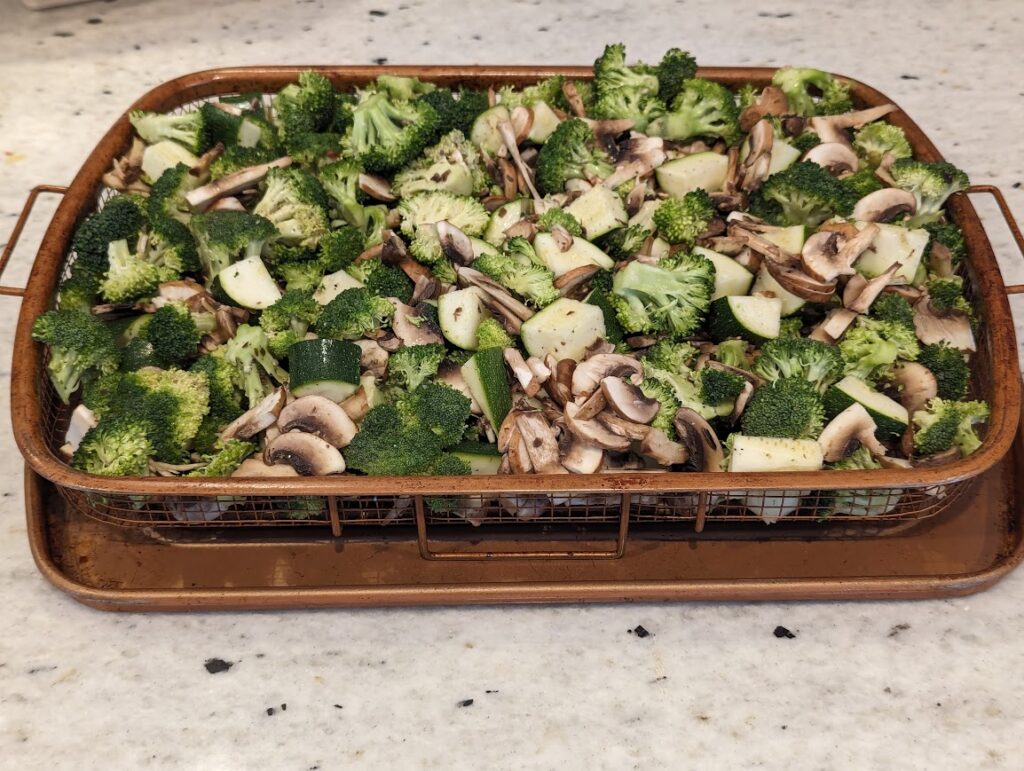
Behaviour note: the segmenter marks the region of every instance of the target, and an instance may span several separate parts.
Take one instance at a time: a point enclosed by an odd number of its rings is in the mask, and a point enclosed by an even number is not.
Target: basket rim
[[[127,114],[132,109],[167,110],[213,94],[276,90],[309,68],[328,76],[337,85],[350,86],[364,83],[384,73],[411,75],[448,84],[471,83],[480,86],[533,81],[556,74],[589,80],[592,68],[577,66],[489,65],[402,66],[290,65],[217,68],[190,73],[155,86],[122,113],[85,160],[48,225],[31,270],[17,323],[11,377],[12,426],[19,449],[32,470],[56,484],[93,493],[201,496],[224,494],[345,496],[401,494],[512,494],[580,492],[799,490],[937,486],[972,478],[991,468],[1006,455],[1015,436],[1020,412],[1021,384],[1013,320],[995,254],[976,210],[964,192],[953,195],[949,203],[950,213],[964,231],[977,291],[985,305],[985,335],[976,354],[991,357],[991,413],[982,446],[970,456],[942,466],[883,470],[746,473],[706,472],[641,472],[553,475],[371,477],[347,476],[270,479],[190,479],[159,477],[101,477],[74,470],[52,450],[44,431],[41,397],[35,386],[43,347],[30,339],[33,320],[49,307],[74,229],[82,217],[93,210],[101,177],[132,139]],[[768,83],[775,67],[700,67],[698,75],[730,85]],[[924,131],[898,106],[887,118],[905,131],[916,156],[930,161],[943,158]],[[859,80],[839,75],[850,83],[855,103],[864,107],[896,102]]]

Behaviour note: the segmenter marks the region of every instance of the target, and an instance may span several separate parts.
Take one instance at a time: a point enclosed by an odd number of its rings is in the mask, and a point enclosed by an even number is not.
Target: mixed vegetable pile
[[[33,337],[49,347],[48,373],[61,400],[76,403],[63,450],[76,469],[100,475],[248,476],[581,473],[641,468],[743,472],[900,467],[973,453],[989,407],[968,397],[975,318],[963,291],[964,237],[943,211],[948,197],[968,186],[965,173],[945,162],[916,161],[902,129],[885,121],[894,105],[855,110],[846,83],[816,69],[782,67],[767,87],[729,88],[698,77],[692,56],[674,48],[657,65],[627,64],[623,45],[609,45],[595,63],[593,80],[552,79],[488,92],[440,87],[414,78],[383,75],[355,92],[337,92],[325,75],[309,70],[274,96],[241,95],[175,114],[131,113],[137,139],[103,179],[117,193],[75,233],[73,262],[54,309],[37,318]]]

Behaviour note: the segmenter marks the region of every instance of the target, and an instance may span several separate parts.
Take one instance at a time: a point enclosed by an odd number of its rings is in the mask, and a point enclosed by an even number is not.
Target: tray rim
[[[43,433],[41,404],[34,385],[42,347],[31,340],[31,323],[48,305],[77,219],[90,209],[98,182],[113,157],[126,146],[132,132],[126,116],[130,109],[164,109],[236,86],[258,80],[264,89],[289,82],[303,69],[314,69],[344,84],[364,82],[382,73],[414,75],[443,82],[530,81],[557,74],[580,78],[592,78],[592,68],[575,66],[361,66],[291,65],[219,68],[191,73],[157,85],[122,113],[85,160],[48,226],[30,273],[17,325],[11,380],[12,426],[20,450],[30,468],[59,486],[99,493],[204,496],[222,494],[273,495],[361,495],[410,494],[530,492],[683,491],[818,489],[825,483],[834,490],[861,487],[918,487],[952,483],[977,476],[1003,459],[1011,445],[1019,422],[1020,388],[1014,325],[998,264],[978,214],[964,193],[950,199],[952,214],[965,231],[979,294],[986,302],[988,342],[993,365],[992,416],[982,447],[971,456],[943,466],[928,468],[833,472],[787,472],[730,474],[709,472],[627,473],[584,475],[506,475],[490,477],[313,477],[281,480],[223,479],[118,478],[94,476],[72,469],[51,450]],[[698,74],[724,83],[767,82],[775,67],[705,67]],[[932,161],[942,157],[922,129],[899,106],[888,118],[905,129],[917,155]],[[896,103],[870,85],[842,76],[851,83],[855,98],[865,105]]]

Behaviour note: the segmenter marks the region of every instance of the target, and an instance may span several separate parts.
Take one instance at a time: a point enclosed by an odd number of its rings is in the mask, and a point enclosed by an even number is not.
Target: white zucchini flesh
[[[549,352],[557,360],[566,358],[581,362],[589,347],[606,334],[603,313],[599,307],[563,297],[543,309],[522,324],[521,339],[528,353],[542,360]]]
[[[476,350],[478,343],[478,329],[481,322],[490,315],[484,305],[482,291],[475,286],[440,295],[437,304],[439,325],[445,338],[455,346],[468,350]]]
[[[572,202],[565,210],[580,222],[587,240],[592,240],[626,224],[628,220],[628,214],[621,198],[616,192],[598,184]]]
[[[725,296],[732,296],[745,295],[749,292],[754,279],[753,274],[733,259],[727,256],[703,247],[694,247],[693,252],[706,258],[715,266],[715,283],[712,300]]]
[[[319,304],[326,305],[343,291],[353,288],[361,288],[365,286],[343,269],[334,273],[325,275],[313,296]]]
[[[813,471],[821,469],[824,461],[822,451],[818,441],[811,439],[790,439],[771,437],[758,437],[739,434],[733,436],[729,467],[729,472],[749,472],[754,473],[780,471]]]
[[[281,298],[283,294],[259,256],[252,256],[234,263],[218,273],[217,278],[223,291],[239,306],[251,310],[260,310],[268,307]]]
[[[587,265],[597,265],[604,269],[611,269],[614,265],[614,261],[600,249],[583,238],[574,238],[573,243],[567,251],[562,251],[552,235],[548,233],[538,233],[534,239],[533,245],[538,257],[552,272],[556,278],[576,268]]]
[[[801,309],[806,304],[805,300],[793,294],[780,285],[769,272],[766,266],[762,265],[758,272],[756,279],[751,290],[752,295],[760,295],[773,297],[779,299],[782,304],[782,316],[789,316]]]
[[[709,193],[721,191],[727,175],[728,159],[726,155],[708,151],[685,156],[664,163],[655,172],[659,187],[673,197],[681,198],[687,193],[697,189],[703,189]]]
[[[879,227],[879,232],[854,265],[855,269],[866,277],[870,278],[883,274],[893,263],[900,262],[901,267],[891,280],[895,283],[913,283],[929,239],[929,233],[923,229],[909,229],[885,223],[874,223]],[[866,228],[867,223],[858,221],[855,225],[860,229]]]

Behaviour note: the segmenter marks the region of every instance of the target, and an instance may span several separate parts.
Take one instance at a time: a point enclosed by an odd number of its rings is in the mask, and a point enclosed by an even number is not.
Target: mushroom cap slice
[[[456,265],[468,265],[475,259],[475,255],[472,244],[468,236],[459,228],[446,221],[440,221],[435,225],[444,255]]]
[[[763,264],[767,266],[768,272],[784,289],[801,298],[816,303],[827,303],[834,294],[837,285],[835,280],[824,282],[810,276],[801,270],[793,263],[781,263],[769,258]]]
[[[248,458],[241,463],[230,476],[235,477],[250,477],[254,478],[265,477],[295,477],[300,475],[291,465],[285,464],[268,465],[260,458]]]
[[[722,472],[721,464],[724,460],[724,450],[715,432],[707,421],[694,410],[687,408],[681,408],[676,413],[674,424],[680,442],[687,450],[690,462],[698,471],[713,472]]]
[[[297,430],[317,435],[338,449],[345,447],[351,442],[357,431],[356,425],[343,408],[338,404],[320,395],[308,395],[297,399],[282,409],[277,421],[278,425],[283,432]]]
[[[541,388],[541,384],[533,371],[527,364],[517,347],[508,347],[503,350],[504,359],[527,395],[531,397],[536,395]]]
[[[653,430],[650,426],[634,422],[623,418],[610,411],[607,410],[598,416],[597,420],[614,433],[632,440],[639,441],[645,438],[650,431]]]
[[[812,162],[824,168],[834,176],[858,170],[859,161],[857,155],[846,143],[834,142],[823,142],[809,149],[803,156],[803,160]]]
[[[639,452],[646,457],[650,458],[663,466],[671,466],[683,464],[690,458],[686,445],[671,441],[661,429],[651,429],[639,444]]]
[[[911,415],[915,412],[924,408],[927,402],[938,395],[938,384],[935,375],[924,366],[916,362],[908,362],[895,369],[894,382],[900,387],[899,400]]]
[[[856,319],[858,314],[846,308],[834,308],[828,312],[824,320],[813,329],[809,336],[812,339],[832,344],[838,341],[849,327]]]
[[[287,397],[284,387],[274,391],[233,421],[220,432],[220,438],[224,440],[233,438],[242,439],[248,439],[275,424],[280,413],[285,405]]]
[[[826,425],[818,439],[825,462],[834,462],[844,458],[861,446],[865,446],[873,455],[886,455],[886,449],[875,436],[876,424],[863,405],[855,402],[837,415]]]
[[[580,420],[590,420],[594,418],[603,411],[607,405],[607,401],[604,391],[600,388],[584,400],[582,396],[576,403],[579,408],[576,417]]]
[[[344,459],[338,449],[323,439],[313,434],[296,431],[282,433],[268,444],[264,451],[264,459],[267,464],[286,463],[301,475],[308,476],[320,476],[343,473],[346,467]]]
[[[588,474],[596,473],[601,467],[604,461],[604,450],[596,445],[589,444],[570,432],[565,432],[559,444],[561,465],[571,473]]]
[[[875,222],[888,222],[903,214],[914,215],[917,205],[915,196],[910,192],[897,188],[890,187],[875,191],[859,199],[856,204],[853,211],[853,218],[860,221]]]
[[[569,472],[559,463],[559,451],[558,442],[552,428],[540,413],[534,412],[525,412],[516,417],[516,423],[532,465],[537,474],[564,474]]]
[[[758,122],[767,116],[784,116],[789,110],[788,101],[783,91],[776,86],[767,86],[761,92],[755,101],[741,113],[739,121],[741,130],[748,131]]]
[[[632,379],[637,378],[642,378],[642,366],[637,359],[622,354],[606,353],[600,353],[590,357],[577,365],[572,376],[572,395],[577,396],[588,396],[594,392],[605,378],[612,376],[628,376]]]
[[[629,450],[631,444],[630,439],[616,434],[604,425],[596,420],[580,420],[577,416],[579,408],[575,403],[570,402],[565,405],[565,424],[569,431],[585,442],[605,449],[621,451]]]
[[[941,315],[935,313],[927,295],[923,295],[913,306],[915,332],[922,343],[929,344],[944,342],[960,350],[972,352],[976,351],[976,342],[968,317],[961,312],[955,311]]]
[[[875,300],[888,285],[902,266],[902,263],[895,262],[883,273],[869,280],[864,278],[861,274],[856,274],[848,281],[843,294],[843,303],[848,309],[857,313],[866,313]]]
[[[395,305],[396,310],[391,326],[395,334],[405,345],[412,346],[444,342],[444,338],[436,324],[428,319],[415,323],[409,319],[424,317],[415,308],[406,304],[395,298],[387,298]]]
[[[645,396],[638,386],[627,382],[620,377],[611,376],[603,379],[600,384],[600,388],[609,407],[622,418],[640,424],[649,424],[657,415],[660,409],[660,403],[656,400]]]

